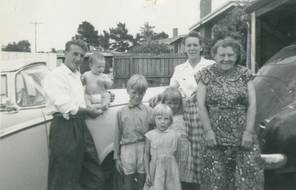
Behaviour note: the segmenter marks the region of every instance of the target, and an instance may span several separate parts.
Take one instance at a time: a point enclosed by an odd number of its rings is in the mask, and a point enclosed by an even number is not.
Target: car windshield
[[[46,101],[45,94],[42,88],[42,82],[48,71],[45,65],[35,65],[25,69],[20,72],[16,75],[16,101],[18,105],[22,107],[31,106],[43,105]]]

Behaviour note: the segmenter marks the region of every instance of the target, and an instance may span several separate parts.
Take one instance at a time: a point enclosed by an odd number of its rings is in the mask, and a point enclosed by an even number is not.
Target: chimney
[[[177,37],[178,35],[178,28],[173,28],[173,38]]]
[[[200,0],[200,19],[201,19],[210,13],[211,11],[212,0]]]

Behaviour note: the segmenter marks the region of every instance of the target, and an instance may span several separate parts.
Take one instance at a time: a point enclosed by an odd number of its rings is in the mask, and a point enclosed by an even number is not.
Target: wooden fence
[[[169,80],[173,73],[175,66],[182,63],[186,61],[186,57],[184,55],[174,54],[167,54],[159,55],[155,56],[155,55],[130,54],[126,55],[115,56],[114,59],[113,71],[114,73],[114,87],[117,88],[125,87],[127,79],[134,74],[141,74],[145,76],[149,83],[149,86],[161,86],[169,84]]]

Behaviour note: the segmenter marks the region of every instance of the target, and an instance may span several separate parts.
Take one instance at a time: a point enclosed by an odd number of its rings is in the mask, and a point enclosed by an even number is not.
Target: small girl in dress
[[[183,119],[182,110],[183,112],[182,105],[182,96],[180,92],[177,88],[173,87],[169,87],[163,92],[162,97],[162,103],[168,105],[171,109],[173,113],[173,124],[169,127],[177,132],[178,138],[177,149],[176,154],[176,158],[179,168],[180,178],[182,186],[182,190],[186,190],[195,189],[196,183],[196,179],[194,175],[193,166],[193,162],[191,152],[191,146],[190,142],[187,137],[187,130]]]
[[[180,180],[179,169],[174,155],[176,151],[177,145],[177,141],[178,137],[176,131],[169,128],[173,121],[173,115],[172,111],[168,105],[162,104],[158,104],[153,110],[153,117],[157,128],[150,131],[145,134],[145,151],[144,162],[146,174],[146,183],[143,190],[181,190],[181,185]]]

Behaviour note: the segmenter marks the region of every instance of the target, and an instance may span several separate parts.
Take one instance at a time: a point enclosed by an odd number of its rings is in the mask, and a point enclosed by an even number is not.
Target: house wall
[[[171,46],[173,46],[173,52],[176,54],[183,54],[184,52],[184,50],[183,37],[179,39],[172,43]]]

